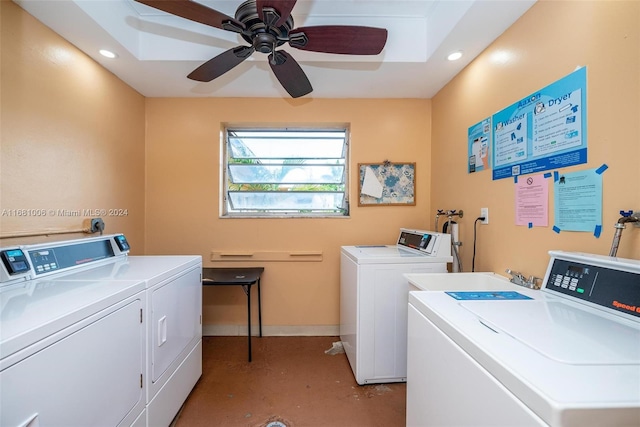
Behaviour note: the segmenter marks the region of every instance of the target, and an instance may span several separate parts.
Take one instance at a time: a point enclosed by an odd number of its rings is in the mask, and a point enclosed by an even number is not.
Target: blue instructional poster
[[[472,173],[490,169],[489,168],[489,145],[491,133],[491,118],[486,118],[468,129],[468,173]]]
[[[554,231],[572,231],[593,232],[595,236],[599,237],[602,226],[602,174],[606,166],[600,168],[574,172],[564,173],[554,172],[554,206],[555,222]]]
[[[493,180],[587,163],[586,109],[586,67],[582,67],[562,79],[524,98],[499,112],[495,113],[492,118],[493,129],[492,152]]]

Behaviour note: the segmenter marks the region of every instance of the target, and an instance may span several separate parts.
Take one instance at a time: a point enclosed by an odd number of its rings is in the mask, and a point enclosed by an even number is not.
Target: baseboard
[[[267,326],[263,325],[262,330],[263,336],[339,336],[339,325],[312,325],[290,326],[278,326],[271,325]],[[247,329],[246,325],[203,325],[203,336],[247,336]],[[252,325],[252,336],[256,336],[260,333],[257,325]]]

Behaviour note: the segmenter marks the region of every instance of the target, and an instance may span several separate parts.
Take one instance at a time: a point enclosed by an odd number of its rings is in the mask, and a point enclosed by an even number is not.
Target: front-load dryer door
[[[150,339],[151,371],[151,379],[154,384],[160,380],[165,372],[169,375],[168,369],[181,353],[189,351],[193,346],[188,344],[197,342],[202,336],[201,318],[202,304],[201,268],[197,267],[168,280],[152,288],[150,300],[152,315]]]

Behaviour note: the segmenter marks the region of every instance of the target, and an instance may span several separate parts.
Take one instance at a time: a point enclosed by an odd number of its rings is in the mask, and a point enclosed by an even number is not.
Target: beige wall
[[[432,155],[433,159],[431,203],[434,208],[462,208],[467,214],[461,224],[465,270],[471,267],[473,223],[483,206],[490,208],[490,224],[478,227],[476,271],[487,270],[502,273],[507,267],[540,276],[544,274],[548,258],[547,251],[555,249],[608,254],[620,209],[640,211],[640,1],[539,1],[515,24],[433,98],[433,114]],[[530,229],[515,225],[513,179],[492,181],[490,170],[470,175],[466,171],[466,133],[468,127],[499,110],[574,71],[577,66],[587,66],[588,128],[588,163],[561,170],[566,172],[599,167],[605,163],[610,167],[603,175],[603,227],[601,237],[596,239],[592,233],[572,232],[553,233],[553,190],[550,186],[550,227]],[[629,225],[623,234],[618,256],[640,259],[640,230]],[[504,53],[509,55],[507,60],[496,59]]]
[[[83,229],[84,216],[65,216],[57,210],[74,211],[88,209],[126,209],[127,216],[113,217],[102,215],[108,232],[125,232],[135,253],[142,254],[144,248],[144,98],[94,61],[40,23],[12,2],[2,0],[0,4],[1,30],[0,171],[1,175],[0,192],[0,232],[4,235],[16,233]],[[6,245],[44,239],[40,237],[36,239],[3,239],[0,245]],[[81,233],[54,237],[68,239],[86,236]],[[36,209],[25,216],[16,216],[23,209]]]
[[[619,209],[640,210],[640,55],[640,2],[539,2],[432,100],[152,99],[146,99],[21,10],[13,2],[1,1],[1,93],[0,209],[44,209],[127,208],[129,215],[121,218],[106,218],[107,232],[124,231],[138,254],[201,253],[208,267],[211,250],[323,251],[323,262],[267,262],[264,279],[263,320],[268,331],[289,333],[299,331],[334,332],[339,320],[339,249],[341,245],[392,243],[400,227],[432,228],[436,208],[463,209],[467,215],[460,221],[464,268],[467,272],[471,266],[473,222],[481,206],[490,208],[491,223],[478,229],[477,270],[503,271],[507,267],[542,276],[548,259],[546,251],[556,249],[608,253]],[[353,202],[350,219],[219,219],[220,155],[220,127],[226,122],[283,124],[348,123],[351,128],[351,192],[356,193],[355,169],[358,162],[417,161],[417,205],[413,207],[359,207]],[[578,64],[588,66],[588,124],[589,164],[566,168],[570,171],[609,165],[604,175],[603,232],[599,240],[589,233],[553,232],[550,227],[530,229],[514,226],[513,180],[492,181],[488,171],[470,175],[466,172],[466,133],[469,126],[573,71]],[[245,325],[245,297],[237,288],[205,289],[205,330]],[[44,218],[1,216],[1,233],[50,229],[75,229],[80,225],[77,217],[48,216]],[[640,259],[640,230],[628,227],[623,236],[618,255]],[[510,59],[496,63],[493,54],[510,51]]]
[[[252,251],[323,251],[323,262],[246,262],[238,265],[265,265],[263,286],[263,322],[269,331],[287,333],[294,331],[291,326],[303,326],[308,331],[329,331],[339,323],[339,254],[341,245],[394,243],[400,227],[428,227],[430,175],[430,100],[318,100],[260,99],[147,99],[147,188],[146,247],[148,253],[202,253],[205,266],[214,266],[209,260],[211,250]],[[219,219],[221,126],[225,123],[280,124],[284,126],[325,123],[349,123],[351,131],[351,175],[350,190],[354,196],[357,191],[356,170],[358,162],[381,162],[386,159],[397,162],[417,162],[416,206],[388,207],[357,207],[357,197],[351,204],[351,218],[325,219]],[[204,331],[211,325],[245,324],[245,296],[238,288],[204,289]]]

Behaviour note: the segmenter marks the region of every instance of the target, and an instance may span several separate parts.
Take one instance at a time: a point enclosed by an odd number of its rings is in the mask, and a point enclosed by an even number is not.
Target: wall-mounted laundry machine
[[[129,245],[122,234],[1,249],[0,292],[0,384],[3,394],[0,404],[0,425],[46,426],[51,425],[168,426],[201,374],[201,256],[128,256]]]
[[[451,235],[420,230],[401,229],[395,245],[377,245],[343,246],[341,250],[340,295],[340,337],[355,378],[358,384],[401,382],[406,380],[407,312],[409,285],[404,273],[447,273],[447,263],[451,263]]]
[[[563,427],[606,426],[640,426],[640,261],[586,254],[553,251],[541,291],[526,288],[483,291],[411,291],[409,298],[407,405],[407,426],[544,426]]]

